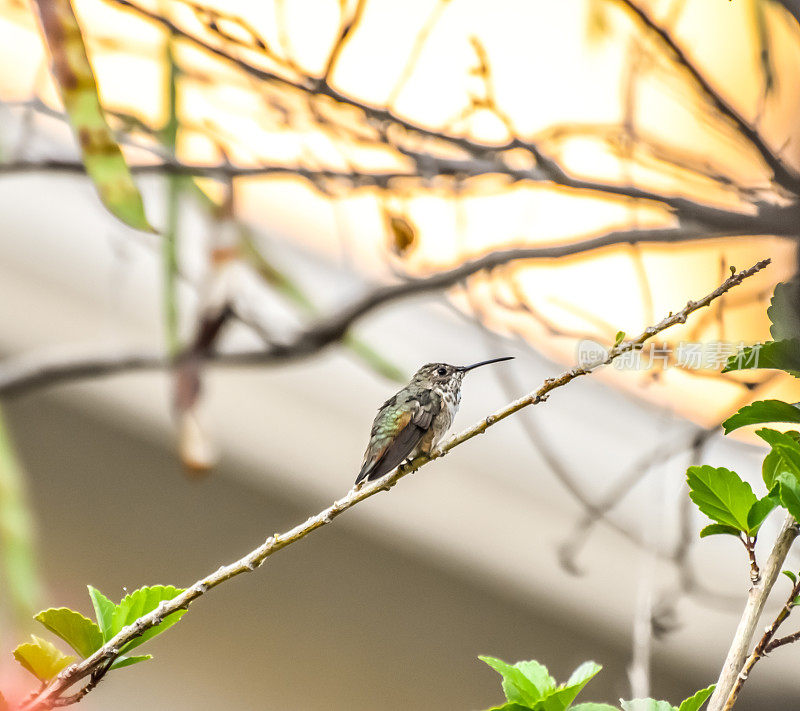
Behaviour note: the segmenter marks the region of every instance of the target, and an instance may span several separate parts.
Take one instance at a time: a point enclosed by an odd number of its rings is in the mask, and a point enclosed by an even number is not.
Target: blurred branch
[[[24,472],[14,449],[3,415],[0,410],[0,555],[3,563],[5,592],[19,623],[27,622],[37,606],[41,592],[41,584],[37,576],[32,516],[26,500]]]
[[[545,402],[553,391],[630,351],[640,347],[644,342],[673,325],[684,323],[692,313],[707,306],[729,290],[767,266],[770,260],[765,260],[748,269],[733,275],[714,290],[699,300],[688,302],[684,308],[675,313],[671,313],[656,325],[647,328],[637,337],[613,346],[602,363],[598,362],[594,367],[576,367],[556,377],[545,380],[540,388],[498,410],[449,440],[429,456],[420,456],[383,477],[360,488],[353,488],[347,495],[287,532],[270,536],[264,543],[240,559],[197,581],[176,597],[161,603],[157,608],[126,627],[94,653],[80,662],[67,667],[50,683],[35,693],[22,706],[23,711],[45,710],[83,697],[80,692],[72,697],[63,697],[64,692],[76,682],[91,675],[117,657],[126,644],[162,622],[169,614],[188,608],[190,604],[213,588],[241,574],[253,571],[265,562],[268,557],[305,537],[362,501],[382,491],[387,491],[401,479],[485,431],[492,426],[526,407]]]
[[[455,160],[436,156],[430,151],[419,152],[394,146],[400,153],[416,160],[418,172],[414,177],[431,173],[444,174],[463,171],[476,161],[490,164],[474,174],[495,173],[510,175],[516,179],[547,180],[566,187],[590,190],[623,196],[663,201],[686,217],[700,218],[700,213],[685,211],[689,206],[696,210],[711,209],[687,200],[595,181],[584,181],[570,176],[552,159],[544,155],[538,146],[512,133],[508,141],[502,144],[483,143],[464,136],[447,133],[415,123],[398,115],[389,108],[372,105],[354,98],[334,88],[325,78],[302,75],[296,79],[290,79],[276,72],[253,65],[218,46],[213,45],[185,30],[169,19],[128,0],[105,0],[110,4],[125,8],[166,28],[179,38],[235,66],[247,74],[272,86],[306,95],[325,97],[341,105],[358,109],[379,132],[385,143],[389,142],[387,128],[392,126],[410,134],[434,141],[466,153],[472,160]],[[633,3],[622,0],[614,0],[622,2],[649,28],[662,40],[717,109],[734,123],[742,135],[754,145],[774,174],[778,183],[796,195],[800,194],[800,181],[766,145],[757,132],[730,106],[717,94],[667,33]],[[518,171],[505,163],[502,154],[518,148],[530,154],[535,162],[535,169]],[[449,171],[445,169],[449,161],[451,165]]]
[[[784,162],[767,144],[755,128],[725,99],[717,92],[667,30],[661,27],[648,13],[632,0],[612,0],[624,6],[644,26],[656,36],[659,41],[671,54],[676,62],[684,69],[700,92],[715,108],[721,115],[727,118],[740,135],[744,138],[757,150],[765,164],[772,170],[775,181],[781,186],[796,195],[800,190],[800,176]]]
[[[711,233],[701,230],[668,228],[660,230],[616,230],[576,243],[546,247],[521,248],[497,251],[445,271],[395,284],[376,287],[340,310],[312,324],[285,343],[272,343],[264,349],[227,354],[213,353],[207,357],[213,362],[231,365],[264,365],[311,356],[344,337],[355,322],[379,308],[399,300],[445,289],[480,271],[489,270],[515,260],[534,259],[550,259],[577,254],[613,245],[642,241],[668,243],[699,239],[714,239],[731,233]],[[171,362],[158,352],[143,352],[133,353],[90,354],[59,360],[34,360],[24,358],[0,368],[0,396],[16,395],[35,388],[73,380],[102,376],[128,371],[162,369]]]

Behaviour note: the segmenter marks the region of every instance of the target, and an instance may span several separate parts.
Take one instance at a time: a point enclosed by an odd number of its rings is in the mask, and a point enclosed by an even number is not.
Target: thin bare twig
[[[644,342],[671,326],[684,323],[690,314],[707,306],[720,296],[770,264],[768,259],[729,278],[717,288],[698,301],[689,301],[683,309],[670,314],[657,324],[647,328],[637,337],[613,346],[602,361],[592,366],[576,367],[555,378],[546,379],[540,388],[509,404],[453,437],[429,456],[420,456],[385,476],[360,488],[354,488],[344,497],[287,532],[270,536],[259,546],[240,559],[197,581],[173,599],[161,602],[157,608],[126,627],[89,657],[66,668],[51,682],[23,704],[22,711],[43,711],[57,706],[65,691],[83,678],[94,675],[118,655],[126,644],[160,623],[169,615],[179,610],[188,609],[190,604],[213,588],[241,574],[253,571],[265,562],[268,557],[305,537],[314,531],[332,522],[334,518],[366,499],[393,486],[402,478],[447,453],[522,409],[546,401],[553,391],[630,351],[640,347]]]

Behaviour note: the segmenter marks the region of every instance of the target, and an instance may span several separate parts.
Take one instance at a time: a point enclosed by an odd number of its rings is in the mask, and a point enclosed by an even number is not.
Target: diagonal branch
[[[593,366],[576,367],[555,378],[546,379],[540,388],[509,404],[453,437],[429,456],[420,456],[389,474],[360,488],[352,488],[347,495],[287,532],[270,536],[259,546],[240,559],[200,579],[174,598],[163,602],[154,610],[127,626],[89,657],[64,669],[57,677],[23,704],[22,711],[43,711],[63,703],[65,691],[82,679],[89,677],[117,657],[126,644],[162,622],[170,614],[189,607],[191,603],[215,587],[241,574],[253,571],[264,563],[267,558],[330,523],[333,519],[364,500],[395,485],[399,480],[485,431],[492,426],[526,407],[545,402],[553,391],[582,376],[590,374],[596,367],[609,363],[626,352],[639,348],[644,342],[673,325],[685,323],[690,314],[707,306],[717,298],[764,268],[771,262],[767,259],[746,270],[732,275],[713,291],[698,301],[689,301],[683,309],[670,314],[657,324],[646,329],[637,337],[623,342],[609,349],[604,359]]]
[[[500,250],[462,264],[452,269],[390,285],[377,286],[337,312],[315,322],[284,343],[272,343],[263,349],[233,353],[212,353],[207,356],[210,362],[227,365],[270,365],[311,356],[344,337],[355,322],[382,307],[400,300],[449,288],[475,273],[496,268],[512,261],[530,259],[553,259],[578,254],[619,244],[642,242],[674,243],[695,240],[716,239],[735,234],[751,234],[747,228],[719,233],[696,228],[681,227],[646,230],[614,230],[582,241],[560,245]],[[158,351],[143,351],[135,353],[116,352],[34,360],[21,358],[0,368],[0,396],[17,395],[36,388],[70,381],[133,371],[160,370],[172,363]]]
[[[634,0],[616,0],[630,11],[642,25],[654,34],[673,56],[676,62],[687,71],[696,86],[718,111],[732,123],[736,129],[758,152],[762,159],[771,170],[777,183],[796,195],[800,189],[800,177],[797,172],[789,168],[767,144],[758,132],[738,111],[717,92],[667,30],[662,27],[644,10]]]

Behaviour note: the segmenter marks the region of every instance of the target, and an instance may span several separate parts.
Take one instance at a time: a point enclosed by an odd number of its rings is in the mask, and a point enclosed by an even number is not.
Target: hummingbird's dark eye
[[[440,376],[445,376],[447,373],[447,371],[445,367],[439,367],[437,371],[437,374]]]

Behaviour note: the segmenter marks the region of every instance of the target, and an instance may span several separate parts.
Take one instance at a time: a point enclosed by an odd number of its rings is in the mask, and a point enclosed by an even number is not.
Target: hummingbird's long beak
[[[467,366],[463,366],[456,369],[463,372],[465,372],[489,364],[514,359],[514,356],[506,356],[483,361]]]

